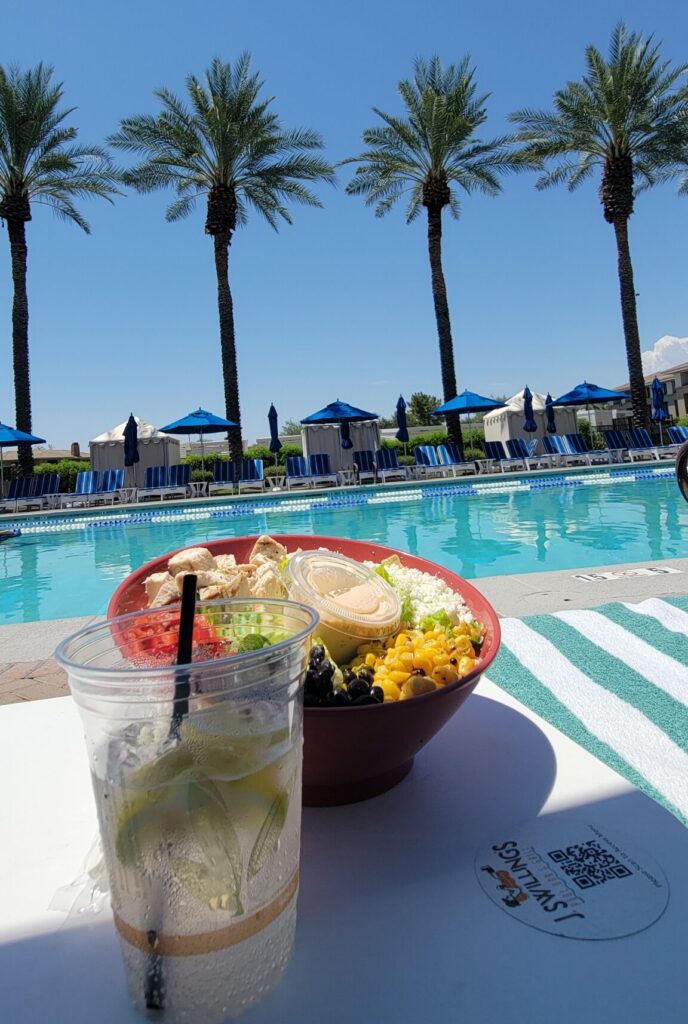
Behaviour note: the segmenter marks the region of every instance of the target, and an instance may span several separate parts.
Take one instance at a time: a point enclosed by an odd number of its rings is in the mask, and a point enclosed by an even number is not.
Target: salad
[[[202,606],[205,600],[224,597],[290,597],[314,606],[321,615],[321,632],[311,647],[304,688],[304,706],[326,708],[369,705],[407,700],[458,682],[479,667],[486,628],[475,619],[462,596],[437,577],[403,565],[396,555],[377,563],[356,561],[325,549],[289,552],[275,539],[265,536],[258,538],[246,563],[237,563],[233,555],[214,555],[203,547],[189,548],[171,557],[166,572],[152,574],[143,583],[150,608],[179,601],[184,575],[196,573],[199,601],[197,619],[198,657],[223,657],[257,649],[279,642],[283,637],[262,627],[260,611],[234,616],[230,625],[214,606]],[[173,660],[175,651],[168,648],[175,634],[165,647],[164,636],[155,639],[156,657]]]

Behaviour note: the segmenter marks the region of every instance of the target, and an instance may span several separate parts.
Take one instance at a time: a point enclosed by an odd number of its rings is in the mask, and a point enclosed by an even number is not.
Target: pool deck
[[[471,581],[488,599],[500,616],[507,617],[551,613],[565,609],[590,608],[613,601],[635,603],[653,597],[668,597],[688,594],[688,557],[627,565],[597,566],[589,568],[487,577]],[[0,626],[0,705],[63,696],[69,692],[63,670],[58,667],[52,655],[56,647],[66,637],[87,625],[98,620],[97,616],[42,621]],[[603,573],[615,573],[614,578],[604,578]],[[591,581],[580,578],[593,575]],[[634,575],[620,575],[633,570]],[[652,569],[650,574],[638,571]]]

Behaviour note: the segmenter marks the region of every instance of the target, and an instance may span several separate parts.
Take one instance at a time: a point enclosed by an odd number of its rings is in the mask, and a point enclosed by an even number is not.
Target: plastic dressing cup
[[[340,664],[354,658],[358,646],[373,640],[383,640],[394,634],[400,625],[401,605],[398,596],[389,584],[373,570],[357,561],[332,552],[312,550],[298,553],[289,559],[284,570],[285,581],[290,597],[315,609],[320,617],[319,633],[334,660]]]
[[[179,606],[150,610],[116,618],[81,631],[62,643],[55,656],[68,673],[71,691],[82,716],[110,888],[115,925],[119,933],[131,997],[140,1010],[156,1010],[156,1020],[209,1024],[237,1015],[277,985],[291,954],[295,924],[301,816],[302,684],[317,615],[308,607],[289,601],[221,600],[201,604],[194,620],[194,659],[236,649],[246,653],[172,666],[179,623]],[[175,717],[175,694],[184,694],[184,711]]]

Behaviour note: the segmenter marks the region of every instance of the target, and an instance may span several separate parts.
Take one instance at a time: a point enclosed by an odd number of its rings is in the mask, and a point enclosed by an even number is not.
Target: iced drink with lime
[[[84,720],[99,821],[110,882],[114,921],[120,936],[131,996],[140,1009],[154,1011],[161,1020],[213,1023],[237,1015],[273,988],[285,970],[293,945],[298,884],[301,789],[302,706],[301,687],[315,615],[305,606],[283,601],[212,601],[202,610],[215,635],[242,652],[183,666],[160,665],[161,636],[175,631],[174,612],[146,612],[97,625],[66,641],[59,653]],[[189,688],[188,713],[171,729],[175,685],[182,671]],[[140,622],[159,615],[148,652],[130,638],[141,636]]]

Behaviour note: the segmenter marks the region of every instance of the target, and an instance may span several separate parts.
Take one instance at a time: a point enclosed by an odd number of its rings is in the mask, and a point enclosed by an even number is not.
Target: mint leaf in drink
[[[270,645],[270,641],[261,634],[249,634],[245,636],[239,641],[238,648],[238,653],[245,653],[261,649]]]

